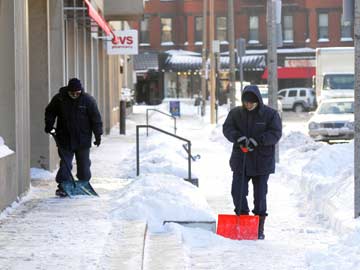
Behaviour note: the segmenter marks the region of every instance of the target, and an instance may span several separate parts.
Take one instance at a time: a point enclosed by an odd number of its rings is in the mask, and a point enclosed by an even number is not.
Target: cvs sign
[[[122,31],[114,31],[115,35],[117,36],[119,41],[116,45],[111,42],[107,42],[107,54],[112,55],[134,55],[138,54],[138,31],[136,30],[124,30]]]

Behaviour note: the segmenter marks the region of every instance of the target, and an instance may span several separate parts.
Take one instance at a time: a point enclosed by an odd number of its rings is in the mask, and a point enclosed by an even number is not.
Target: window
[[[297,95],[297,90],[290,90],[288,96],[289,97],[296,97]]]
[[[203,17],[195,17],[195,42],[200,42],[202,41],[203,27]]]
[[[344,41],[352,41],[352,23],[350,22],[344,22],[343,20],[343,16],[342,14],[341,21],[341,40]]]
[[[216,20],[216,36],[217,40],[222,41],[227,41],[227,18],[225,17],[217,17]]]
[[[293,16],[289,15],[285,15],[283,19],[283,32],[284,42],[292,42],[294,41],[294,37],[293,20]]]
[[[319,13],[318,16],[318,37],[319,41],[328,41],[329,36],[328,33],[328,14],[326,13]]]
[[[249,43],[258,43],[259,41],[259,17],[257,16],[250,16],[249,19]]]
[[[306,97],[306,90],[300,90],[300,97]]]
[[[164,43],[168,43],[173,42],[172,31],[172,18],[161,18],[161,42]]]
[[[149,18],[146,18],[140,22],[140,43],[144,44],[148,44],[149,42]]]
[[[277,94],[280,96],[285,97],[286,95],[286,91],[281,91]]]

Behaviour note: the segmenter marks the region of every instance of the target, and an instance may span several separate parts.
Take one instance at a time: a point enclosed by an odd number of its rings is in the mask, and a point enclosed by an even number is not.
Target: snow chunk
[[[55,177],[56,172],[51,172],[43,169],[35,168],[31,168],[30,171],[31,175],[31,179],[38,179],[53,180]]]
[[[119,198],[116,203],[118,206],[112,212],[112,217],[116,219],[143,220],[147,220],[150,231],[163,231],[163,221],[215,221],[215,216],[204,197],[196,187],[180,178],[169,175],[157,174],[149,174],[136,179],[130,184],[119,194]]]
[[[2,137],[0,135],[0,158],[4,157],[13,153],[14,153],[11,149],[6,146]]]

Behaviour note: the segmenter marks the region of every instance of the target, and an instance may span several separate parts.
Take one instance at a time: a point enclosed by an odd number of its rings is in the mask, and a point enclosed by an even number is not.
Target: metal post
[[[230,108],[234,108],[236,106],[235,93],[236,89],[235,88],[235,47],[234,26],[234,1],[232,0],[228,0],[228,33],[229,47],[230,69],[230,83],[229,81],[230,87],[229,86],[230,92]]]
[[[277,94],[278,90],[277,67],[277,53],[276,16],[276,0],[267,0],[267,35],[268,57],[268,74],[269,102],[269,106],[277,110]],[[276,162],[279,162],[279,148],[277,143],[275,150],[275,156]]]
[[[192,143],[188,142],[188,178],[190,182],[192,178],[190,177],[192,177],[191,174],[191,144]]]
[[[126,131],[126,101],[122,100],[120,102],[120,111],[119,109],[120,114],[119,125],[120,125],[119,130],[120,128],[120,134],[121,134],[125,135]]]
[[[139,176],[139,167],[140,169],[139,162],[140,158],[139,157],[139,126],[137,126],[136,129],[136,175]]]
[[[209,0],[203,0],[203,24],[202,43],[203,41],[202,48],[202,62],[201,83],[201,91],[202,95],[201,112],[201,116],[205,116],[206,106],[206,95],[207,97],[206,88],[207,81],[206,74],[207,66],[206,68],[207,60],[207,1]]]
[[[355,1],[354,39],[355,53],[355,91],[354,95],[355,99],[355,132],[354,155],[354,217],[357,218],[360,216],[360,5],[359,1]]]
[[[210,120],[211,124],[215,124],[215,86],[216,88],[215,81],[215,67],[214,46],[214,0],[210,0],[209,11],[210,9],[210,33],[209,37],[210,41],[210,63],[211,67],[210,78],[211,85],[210,90],[210,112],[211,110],[210,116]]]
[[[146,125],[148,126],[149,124],[149,119],[148,115],[149,109],[147,109],[146,112]],[[148,138],[148,127],[146,129],[146,135]]]

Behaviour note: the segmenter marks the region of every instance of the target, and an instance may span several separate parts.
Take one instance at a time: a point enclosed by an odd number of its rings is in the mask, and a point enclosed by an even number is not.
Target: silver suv
[[[281,100],[283,109],[286,110],[292,110],[296,112],[300,112],[313,110],[316,109],[317,104],[316,103],[316,98],[314,89],[310,88],[302,88],[298,87],[300,88],[289,88],[283,89],[278,92],[278,98]]]

